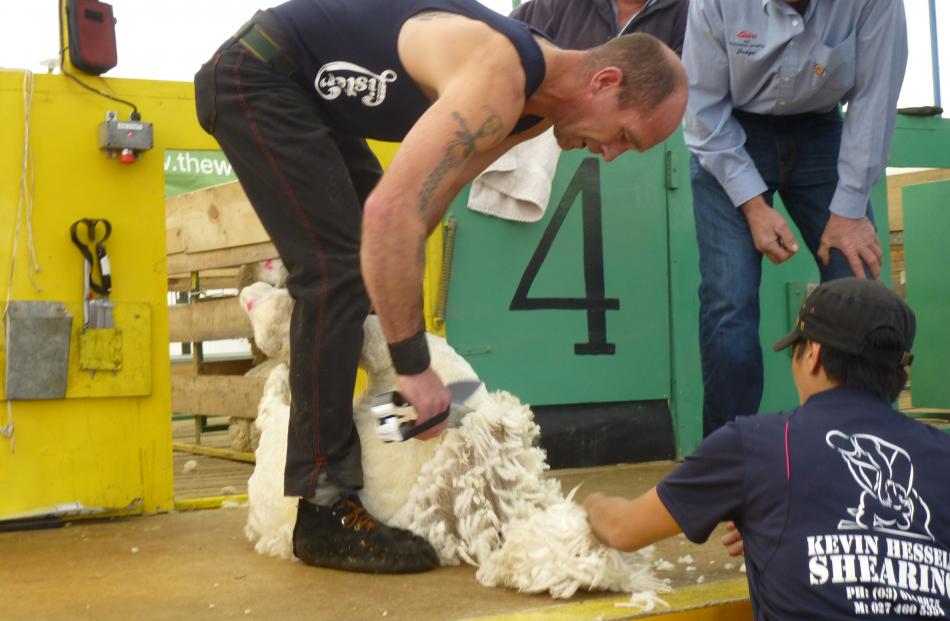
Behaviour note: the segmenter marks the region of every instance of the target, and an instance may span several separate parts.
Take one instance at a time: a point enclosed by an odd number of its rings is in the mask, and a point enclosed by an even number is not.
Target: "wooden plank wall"
[[[247,315],[241,307],[236,295],[217,298],[206,299],[190,304],[182,304],[169,307],[169,330],[171,342],[192,342],[253,337],[253,331]]]
[[[166,201],[166,214],[168,270],[171,279],[188,279],[189,273],[224,269],[234,273],[243,264],[278,258],[277,253],[238,183],[234,182],[177,196]],[[223,274],[219,271],[207,276],[219,278]]]
[[[239,267],[246,264],[279,257],[238,183],[234,182],[174,197],[166,201],[166,214],[169,291],[192,291],[192,274],[197,273],[199,290],[236,288]],[[256,417],[257,408],[266,378],[242,375],[251,367],[251,360],[236,360],[223,363],[204,361],[200,364],[175,364],[172,375],[172,412],[206,416],[222,416],[252,419]],[[254,336],[251,325],[235,296],[200,299],[195,303],[169,306],[170,342],[193,343]]]
[[[220,416],[251,419],[255,418],[267,377],[256,377],[225,375],[198,375],[194,376],[174,375],[172,379],[172,410],[177,413],[201,414],[207,416]]]
[[[238,183],[234,182],[181,195],[168,200],[166,204],[167,252],[169,256],[184,252],[192,253],[223,249],[268,242],[269,238],[261,225]]]

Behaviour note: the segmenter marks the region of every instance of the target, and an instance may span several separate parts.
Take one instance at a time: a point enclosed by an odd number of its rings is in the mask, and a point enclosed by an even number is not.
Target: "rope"
[[[41,293],[42,289],[35,280],[35,276],[41,269],[36,257],[32,225],[33,211],[33,197],[35,184],[33,156],[30,137],[30,117],[34,87],[33,82],[33,73],[29,70],[25,70],[23,84],[24,110],[24,141],[16,218],[11,249],[8,283],[4,308],[4,316],[7,330],[9,321],[8,312],[13,290],[16,259],[21,223],[25,216],[26,223],[28,252],[30,263],[28,273],[30,281],[35,290]],[[0,436],[9,439],[11,453],[15,453],[14,422],[12,401],[7,398],[7,422],[0,430]]]

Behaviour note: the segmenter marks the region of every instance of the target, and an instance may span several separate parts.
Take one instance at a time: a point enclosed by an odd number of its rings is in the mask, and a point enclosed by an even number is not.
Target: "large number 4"
[[[575,344],[575,355],[614,355],[615,344],[607,342],[606,327],[606,310],[620,310],[619,299],[605,297],[600,178],[599,160],[595,158],[585,158],[573,176],[524,272],[510,305],[510,310],[517,311],[550,309],[565,310],[583,310],[587,312],[588,342]],[[579,193],[582,197],[583,253],[586,298],[530,298],[528,293],[568,213],[575,202]]]

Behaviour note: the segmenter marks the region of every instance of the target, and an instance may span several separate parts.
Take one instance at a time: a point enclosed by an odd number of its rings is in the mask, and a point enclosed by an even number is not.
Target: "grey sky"
[[[280,0],[164,0],[160,2],[144,2],[140,0],[111,0],[117,20],[118,65],[107,76],[190,81],[195,71],[214,49],[257,9],[278,4]],[[58,43],[57,0],[0,1],[0,67],[10,69],[30,69],[35,72],[45,72],[41,61],[57,56]],[[904,0],[908,20],[910,56],[899,106],[932,104],[931,59],[927,0]],[[943,24],[940,54],[942,96],[944,108],[950,108],[950,0],[938,0],[938,23]],[[511,10],[512,0],[480,0],[488,6],[505,13]]]

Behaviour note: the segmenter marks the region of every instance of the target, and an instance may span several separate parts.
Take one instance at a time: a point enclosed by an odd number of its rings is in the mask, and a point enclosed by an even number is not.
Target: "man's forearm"
[[[638,498],[630,500],[618,497],[607,497],[592,493],[584,502],[594,534],[605,544],[624,551],[634,551],[680,532],[680,528],[658,496],[655,487]]]
[[[405,340],[418,332],[423,326],[421,289],[424,271],[425,255],[426,225],[421,218],[406,217],[406,213],[391,205],[378,205],[370,198],[364,211],[361,251],[361,263],[364,281],[388,342],[393,343]]]

